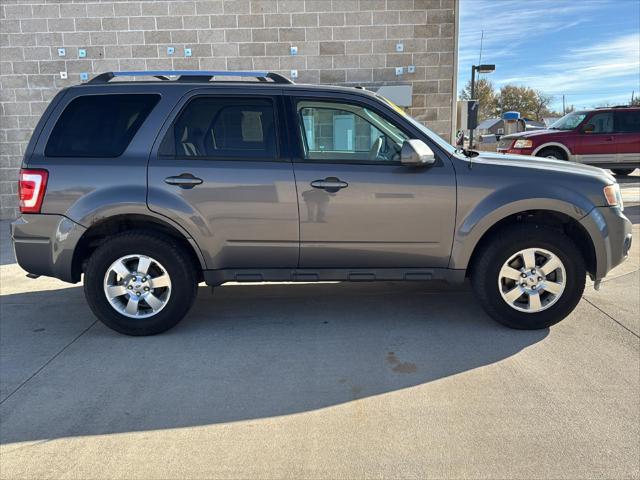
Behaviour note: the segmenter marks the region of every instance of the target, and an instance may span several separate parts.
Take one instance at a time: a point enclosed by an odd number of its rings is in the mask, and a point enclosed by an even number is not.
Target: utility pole
[[[564,93],[562,97],[563,107],[563,115],[567,114],[566,113],[565,102],[565,97]]]

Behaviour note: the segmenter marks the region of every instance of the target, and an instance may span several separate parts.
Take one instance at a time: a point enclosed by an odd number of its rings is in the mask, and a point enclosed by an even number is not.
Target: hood
[[[558,134],[563,132],[567,132],[570,130],[558,130],[544,129],[542,130],[533,130],[514,133],[502,136],[501,138],[513,139],[520,138],[528,138],[540,136],[551,135]]]
[[[615,183],[616,181],[613,176],[601,168],[585,165],[563,160],[557,160],[524,155],[504,154],[480,151],[479,154],[472,159],[473,162],[524,168],[530,168],[538,170],[546,170],[554,173],[564,173],[577,174],[599,179],[607,183]]]

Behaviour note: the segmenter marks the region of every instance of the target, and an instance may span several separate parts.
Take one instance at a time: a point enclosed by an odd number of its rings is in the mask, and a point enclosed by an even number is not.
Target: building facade
[[[17,213],[17,177],[23,153],[33,128],[50,100],[61,88],[81,82],[105,71],[136,70],[269,70],[293,77],[296,82],[367,86],[373,88],[383,85],[410,85],[408,112],[449,140],[454,127],[458,0],[203,0],[177,1],[93,1],[1,0],[0,16],[0,218],[13,218]]]

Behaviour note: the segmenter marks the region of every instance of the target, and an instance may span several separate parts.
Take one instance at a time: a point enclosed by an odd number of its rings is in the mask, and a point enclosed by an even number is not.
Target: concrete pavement
[[[194,311],[177,328],[161,336],[137,339],[118,335],[95,321],[84,301],[81,288],[50,279],[26,280],[7,250],[6,226],[3,222],[0,276],[0,478],[353,478],[360,477],[429,478],[640,478],[640,242],[636,241],[631,260],[612,273],[599,293],[590,288],[572,316],[550,329],[532,332],[512,331],[496,324],[483,313],[468,288],[452,290],[443,285],[410,283],[287,285],[228,285],[211,292],[202,286]],[[639,219],[633,217],[635,238],[640,238]]]

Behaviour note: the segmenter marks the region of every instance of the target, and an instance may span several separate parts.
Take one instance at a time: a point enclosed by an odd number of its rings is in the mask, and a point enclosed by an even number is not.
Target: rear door
[[[297,267],[299,248],[298,209],[292,165],[287,157],[279,121],[282,117],[281,95],[263,89],[251,89],[249,94],[245,86],[242,90],[212,89],[194,91],[181,101],[174,112],[174,118],[164,126],[152,153],[148,170],[148,203],[150,209],[177,220],[194,238],[203,252],[208,269],[293,268]]]
[[[617,151],[619,163],[628,163],[636,165],[640,164],[640,109],[629,109],[627,110],[621,109],[615,112],[615,128],[617,140]]]
[[[455,175],[449,159],[442,157],[430,168],[401,166],[399,155],[403,140],[415,137],[407,126],[402,126],[371,100],[361,100],[357,97],[327,99],[326,94],[315,95],[290,97],[291,116],[297,123],[290,131],[297,137],[299,148],[294,157],[294,164],[300,208],[300,268],[389,268],[444,267],[448,265],[455,219],[456,194]]]
[[[593,114],[583,122],[578,131],[579,138],[576,143],[575,154],[578,155],[578,162],[596,165],[603,164],[610,164],[618,162],[617,158],[616,136],[614,132],[614,119],[613,112],[598,112]]]

